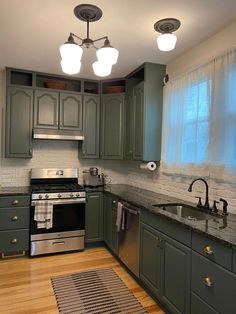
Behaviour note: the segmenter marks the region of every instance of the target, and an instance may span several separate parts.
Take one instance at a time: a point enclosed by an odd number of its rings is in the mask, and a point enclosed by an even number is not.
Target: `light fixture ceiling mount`
[[[161,34],[157,39],[157,43],[158,47],[161,51],[169,51],[174,49],[177,39],[175,35],[171,33],[175,31],[180,28],[181,23],[178,19],[174,18],[167,18],[157,21],[154,25],[154,29]]]
[[[98,7],[94,5],[88,4],[82,4],[74,7],[74,13],[77,18],[87,23],[87,34],[86,38],[82,38],[73,33],[69,34],[68,41],[63,44],[60,48],[61,58],[61,66],[64,73],[71,74],[75,74],[79,73],[81,65],[81,59],[83,52],[83,48],[89,48],[91,47],[97,49],[97,56],[98,60],[95,62],[93,64],[94,73],[99,76],[106,76],[110,74],[112,67],[117,61],[119,53],[118,50],[111,46],[108,36],[104,36],[100,38],[94,40],[90,38],[89,33],[89,23],[97,21],[101,18],[103,14],[102,10]],[[104,45],[99,49],[93,44],[99,41],[104,39]],[[74,39],[76,38],[82,42],[78,45]]]

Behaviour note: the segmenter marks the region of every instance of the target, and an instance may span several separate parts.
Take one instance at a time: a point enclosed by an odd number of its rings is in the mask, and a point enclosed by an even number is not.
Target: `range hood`
[[[56,130],[50,129],[33,129],[33,138],[36,139],[55,140],[78,140],[76,141],[84,140],[84,136],[82,132],[78,131],[70,130],[60,130],[54,129]]]

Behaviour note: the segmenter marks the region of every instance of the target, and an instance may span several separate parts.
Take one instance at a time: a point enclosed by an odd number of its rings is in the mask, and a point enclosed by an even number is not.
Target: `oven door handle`
[[[55,205],[59,204],[57,205],[70,204],[75,204],[86,203],[86,198],[78,198],[74,199],[64,199],[50,200],[54,206],[55,203]],[[37,201],[32,201],[31,204],[31,206],[35,206],[37,205]],[[42,201],[43,200],[40,200],[40,204]]]

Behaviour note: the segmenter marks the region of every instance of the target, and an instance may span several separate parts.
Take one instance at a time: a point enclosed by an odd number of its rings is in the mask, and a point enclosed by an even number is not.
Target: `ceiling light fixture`
[[[157,43],[159,50],[164,51],[170,51],[174,49],[176,44],[177,38],[172,32],[176,31],[180,26],[181,24],[179,20],[174,18],[166,18],[156,22],[154,25],[154,29],[158,32],[162,34],[157,37]]]
[[[60,46],[61,62],[62,72],[69,74],[75,74],[79,73],[81,66],[81,60],[83,52],[83,48],[89,48],[91,47],[97,49],[96,55],[98,60],[93,63],[93,69],[95,74],[102,77],[107,76],[111,73],[112,65],[116,64],[119,54],[118,50],[111,46],[108,37],[106,36],[93,40],[89,36],[89,23],[94,22],[98,20],[102,17],[102,10],[98,7],[94,5],[88,4],[82,4],[74,7],[74,13],[77,18],[87,23],[87,37],[83,39],[71,32],[67,42]],[[100,48],[98,48],[93,44],[101,40],[104,40],[104,45]],[[82,42],[79,44],[75,43],[75,38]]]

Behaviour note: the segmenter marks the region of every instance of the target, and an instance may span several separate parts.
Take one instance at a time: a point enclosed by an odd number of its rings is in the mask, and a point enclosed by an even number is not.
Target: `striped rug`
[[[53,287],[57,302],[59,313],[64,314],[74,313],[105,314],[121,313],[124,314],[147,313],[135,297],[118,276],[111,268],[106,269],[101,269],[73,274],[64,276],[55,277],[51,278]]]

